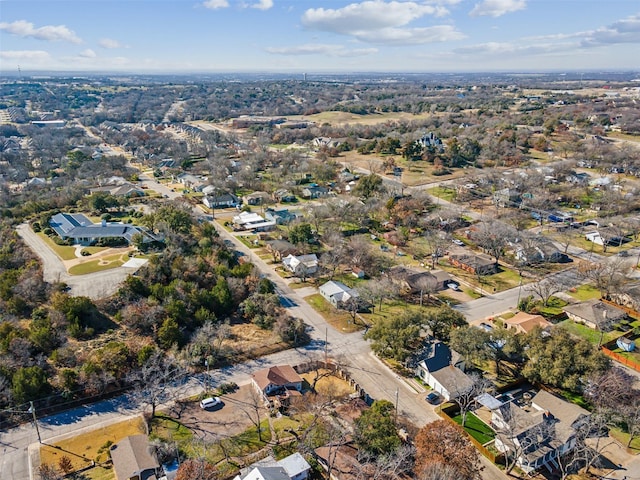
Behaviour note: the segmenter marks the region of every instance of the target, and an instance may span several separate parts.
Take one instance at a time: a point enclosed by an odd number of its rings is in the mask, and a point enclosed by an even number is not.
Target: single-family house
[[[636,311],[640,312],[640,282],[636,283],[630,283],[624,286],[620,292],[615,292],[610,294],[612,300],[619,305],[632,309]]]
[[[424,347],[417,360],[417,365],[415,369],[416,375],[420,378],[447,401],[452,400],[472,387],[473,381],[463,371],[464,367],[464,363],[460,355],[456,352],[452,350],[444,343],[438,340],[432,339],[428,339],[425,343]]]
[[[571,183],[578,185],[587,185],[592,177],[588,173],[584,172],[573,172],[567,175],[566,180]]]
[[[110,447],[110,453],[115,474],[116,480],[155,480],[158,476],[158,472],[160,465],[154,454],[151,451],[147,435],[134,435],[127,437]]]
[[[247,204],[252,206],[261,205],[265,205],[272,202],[271,194],[270,196],[267,192],[261,191],[257,191],[250,194],[243,196],[243,202]]]
[[[358,298],[358,292],[337,281],[331,280],[319,287],[319,293],[336,308],[343,308],[351,299]]]
[[[428,271],[409,268],[401,265],[397,265],[388,270],[387,275],[390,280],[400,286],[401,289],[408,293],[425,292],[433,292],[446,289],[448,284],[452,281],[451,276],[446,272],[439,270]]]
[[[215,195],[205,195],[202,201],[205,206],[212,209],[227,208],[235,207],[241,204],[241,200],[236,196],[232,194],[226,193],[227,194]]]
[[[630,240],[626,234],[616,229],[605,227],[603,227],[596,230],[585,234],[585,239],[599,245],[616,246],[620,246],[626,243]]]
[[[489,257],[484,255],[461,254],[457,255],[449,255],[449,262],[453,265],[472,274],[483,275],[491,275],[497,273],[498,267],[495,261]]]
[[[271,253],[274,258],[274,261],[281,261],[285,257],[292,254],[295,255],[299,252],[298,248],[287,240],[278,239],[276,240],[269,240],[265,242],[267,250]]]
[[[125,183],[117,184],[107,185],[96,187],[90,189],[90,193],[96,193],[103,192],[113,196],[128,197],[144,196],[146,192],[142,188],[136,185],[132,184],[128,182],[123,182]]]
[[[264,219],[263,217],[256,213],[250,212],[241,212],[241,213],[233,217],[233,226],[234,230],[242,230],[263,231],[273,230],[276,224],[275,221],[269,221]]]
[[[324,197],[329,194],[329,189],[325,187],[317,185],[311,185],[302,189],[302,194],[303,198],[308,199],[314,199]]]
[[[556,459],[571,451],[576,445],[576,430],[587,421],[590,413],[576,404],[570,403],[541,389],[532,399],[530,407],[523,408],[511,401],[502,404],[492,410],[492,425],[497,433],[495,441],[496,448],[508,456],[516,456],[516,464],[527,473],[531,473],[545,466],[551,470],[550,465],[557,465]]]
[[[517,314],[510,318],[503,320],[505,328],[512,330],[516,333],[526,334],[533,330],[534,328],[539,327],[544,330],[549,328],[553,325],[541,315],[535,315],[524,312],[518,312]]]
[[[240,474],[233,478],[235,480],[258,480],[262,479],[267,480],[273,479],[294,480],[306,480],[309,476],[311,466],[300,453],[296,452],[278,461],[277,461],[270,455],[259,461],[254,463],[248,467],[241,469]],[[278,470],[264,470],[275,468]],[[253,472],[258,468],[260,472]],[[283,470],[285,475],[283,477]]]
[[[275,221],[277,225],[286,225],[297,218],[299,215],[284,208],[280,209],[267,208],[265,212],[265,219],[269,221]]]
[[[301,255],[297,256],[290,254],[281,260],[286,269],[298,277],[305,278],[316,273],[318,269],[318,257],[314,254]]]
[[[359,449],[350,442],[342,444],[330,444],[319,447],[314,450],[315,456],[320,464],[329,474],[329,480],[359,480],[363,478],[363,474],[366,470],[366,465],[361,464],[358,459]]]
[[[530,265],[541,263],[568,263],[573,260],[566,254],[557,249],[551,242],[543,242],[538,245],[531,246],[526,248],[521,246],[515,250],[515,258],[525,264]]]
[[[303,380],[293,368],[289,365],[280,365],[263,369],[256,372],[252,375],[252,382],[254,386],[263,396],[266,402],[272,405],[287,403],[292,396],[299,396],[302,389]]]
[[[274,192],[273,197],[277,202],[285,203],[294,202],[298,199],[296,197],[293,193],[286,189],[279,189]]]
[[[188,173],[181,173],[176,177],[176,181],[181,184],[188,188],[191,188],[195,190],[200,190],[205,187],[205,183],[203,179],[192,174]]]
[[[596,299],[565,306],[564,310],[568,317],[575,322],[585,324],[591,328],[606,331],[610,330],[612,325],[622,320],[626,319],[627,315],[626,311],[622,309]]]
[[[130,244],[137,233],[142,235],[145,242],[158,240],[143,227],[128,224],[107,222],[103,220],[101,223],[93,223],[84,214],[59,213],[52,216],[49,222],[50,227],[64,240],[69,240],[81,245],[90,245],[100,241],[111,240],[120,240]]]
[[[509,187],[503,189],[497,190],[493,193],[493,198],[494,204],[498,207],[507,208],[511,208],[518,207],[522,201],[522,195],[520,191]]]

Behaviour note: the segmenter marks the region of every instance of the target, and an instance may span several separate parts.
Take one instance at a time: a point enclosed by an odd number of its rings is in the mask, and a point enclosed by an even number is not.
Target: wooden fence
[[[465,431],[466,435],[472,444],[487,458],[493,463],[504,463],[504,454],[501,453],[497,454],[491,451],[478,441]],[[455,412],[459,411],[457,407],[451,407],[443,409],[437,409],[437,412],[440,417],[452,424],[460,427],[460,425],[454,421],[448,413],[449,411],[454,410]]]
[[[634,361],[630,359],[612,351],[608,347],[603,345],[601,348],[602,352],[609,357],[622,364],[639,372],[640,372],[640,363]]]

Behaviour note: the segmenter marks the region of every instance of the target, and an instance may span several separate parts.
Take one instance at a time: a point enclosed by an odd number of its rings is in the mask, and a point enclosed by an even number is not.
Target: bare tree
[[[261,426],[262,418],[262,412],[265,408],[265,399],[262,393],[258,391],[256,386],[251,385],[249,396],[246,402],[243,402],[238,405],[239,409],[244,412],[249,421],[255,426],[258,436],[258,440],[262,442],[262,430]]]
[[[567,286],[557,277],[549,277],[551,278],[542,279],[527,286],[526,289],[536,295],[542,301],[544,306],[547,306],[550,298],[555,294],[564,290]]]
[[[502,256],[505,248],[508,242],[516,237],[515,230],[511,227],[501,222],[495,221],[491,221],[482,223],[477,231],[472,234],[474,241],[487,253],[494,257],[497,264]]]
[[[461,426],[464,428],[466,420],[467,414],[473,407],[476,403],[476,398],[483,393],[490,391],[492,388],[492,384],[478,374],[473,373],[469,375],[472,383],[465,387],[456,387],[452,393],[452,397],[457,404],[459,405],[462,418]]]
[[[184,394],[184,386],[186,378],[186,370],[172,358],[157,350],[142,366],[139,370],[130,373],[127,380],[133,387],[130,397],[133,403],[139,404],[146,421],[147,433],[151,432],[152,422],[156,415],[156,411],[159,406],[182,398]]]
[[[608,298],[610,294],[618,290],[627,280],[627,274],[630,268],[625,264],[624,258],[616,257],[602,262],[584,262],[578,265],[577,271],[581,277],[593,283],[595,287],[599,289],[603,298]]]

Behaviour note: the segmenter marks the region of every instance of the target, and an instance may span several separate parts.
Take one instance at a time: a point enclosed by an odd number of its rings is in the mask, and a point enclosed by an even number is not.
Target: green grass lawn
[[[464,428],[466,432],[483,445],[495,438],[495,432],[487,425],[471,412],[467,412]],[[452,417],[454,421],[460,425],[462,424],[462,415],[456,415],[458,416]]]
[[[107,249],[109,247],[84,247],[82,250],[82,252],[86,252],[90,254],[91,255],[101,252]]]
[[[37,235],[46,242],[49,247],[50,248],[63,260],[71,260],[76,258],[75,253],[75,247],[69,246],[64,246],[58,245],[49,237],[40,231]]]
[[[441,186],[433,188],[427,190],[431,195],[442,199],[449,202],[453,201],[455,197],[455,190],[452,188],[444,186]]]
[[[623,445],[626,446],[629,440],[629,436],[626,432],[619,428],[611,427],[610,430],[610,435],[619,442]],[[630,448],[637,451],[640,450],[640,436],[633,439],[630,445]]]
[[[318,293],[305,297],[305,299],[309,304],[315,310],[333,327],[338,330],[347,333],[358,331],[364,327],[360,323],[354,324],[351,316],[348,312],[336,309]]]
[[[568,292],[569,295],[576,299],[580,301],[585,301],[593,299],[600,298],[600,290],[592,285],[590,284],[583,284],[576,288],[570,289]]]
[[[600,338],[600,332],[593,329],[585,325],[577,323],[568,319],[559,323],[558,326],[567,330],[573,335],[583,338],[587,340],[597,346]],[[606,343],[621,336],[623,332],[615,331],[604,333],[602,343]]]
[[[99,271],[120,267],[129,259],[128,254],[118,254],[105,257],[76,265],[68,269],[69,274],[74,275],[82,275]]]

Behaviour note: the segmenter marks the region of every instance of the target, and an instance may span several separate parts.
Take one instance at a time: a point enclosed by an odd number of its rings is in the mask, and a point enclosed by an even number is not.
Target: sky
[[[640,0],[208,0],[0,0],[0,73],[36,71],[111,72],[136,73],[291,72],[531,72],[640,70]]]

